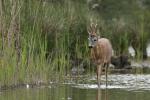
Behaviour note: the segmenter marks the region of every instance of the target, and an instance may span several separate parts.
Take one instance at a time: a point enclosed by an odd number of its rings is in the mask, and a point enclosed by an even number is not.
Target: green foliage
[[[63,76],[70,75],[71,64],[71,60],[79,59],[83,59],[84,61],[89,62],[89,52],[87,40],[88,35],[87,32],[87,26],[89,26],[91,19],[98,24],[98,33],[102,37],[106,37],[110,39],[113,45],[113,47],[117,55],[127,53],[127,49],[129,45],[133,45],[141,55],[146,46],[149,41],[150,33],[150,13],[148,9],[149,5],[144,3],[148,0],[145,0],[139,3],[139,0],[125,0],[127,1],[121,0],[61,0],[21,0],[1,0],[2,3],[0,9],[2,12],[0,15],[0,21],[4,20],[0,25],[4,27],[0,31],[1,35],[0,40],[1,51],[0,62],[1,67],[0,74],[0,85],[4,85],[20,83],[33,83],[39,81],[48,81],[54,79],[63,79]],[[20,44],[20,49],[15,47],[16,41],[17,36],[15,34],[19,33],[20,40],[18,40]],[[10,48],[7,44],[11,41],[12,45]],[[8,40],[8,34],[12,34],[10,36],[11,40]],[[18,55],[17,50],[20,50],[20,56]],[[15,9],[13,13],[14,7]]]

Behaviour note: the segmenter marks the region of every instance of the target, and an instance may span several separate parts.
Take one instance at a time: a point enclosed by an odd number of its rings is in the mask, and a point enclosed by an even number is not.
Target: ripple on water
[[[139,75],[129,74],[126,74],[122,75],[109,75],[108,78],[108,86],[107,88],[110,89],[120,89],[135,90],[150,90],[150,75]],[[94,89],[98,88],[97,84],[78,84],[72,87],[78,88],[85,89]],[[107,87],[105,86],[104,82],[101,86],[102,90],[103,89]],[[103,75],[101,80],[104,81],[105,79],[105,78]],[[92,79],[93,81],[93,76]],[[96,78],[95,79],[96,81]]]

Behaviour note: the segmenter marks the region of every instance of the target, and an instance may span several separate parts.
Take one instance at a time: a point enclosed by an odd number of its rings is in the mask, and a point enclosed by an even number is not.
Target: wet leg
[[[104,64],[106,65],[105,68],[105,72],[106,84],[106,89],[108,85],[108,84],[107,80],[108,82],[107,76],[108,78],[108,68],[109,64],[107,63],[108,64]]]
[[[100,87],[101,83],[101,74],[102,70],[101,69],[101,65],[98,65],[97,68],[97,77],[98,87]]]

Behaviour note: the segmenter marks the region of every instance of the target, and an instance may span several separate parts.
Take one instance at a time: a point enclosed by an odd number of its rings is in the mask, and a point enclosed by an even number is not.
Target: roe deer
[[[101,38],[101,37],[97,35],[96,30],[97,24],[94,24],[92,22],[88,30],[89,36],[88,41],[89,39],[89,47],[91,50],[91,52],[92,60],[96,63],[97,67],[97,77],[98,87],[100,87],[101,81],[102,68],[105,68],[106,85],[107,88],[107,73],[108,67],[111,61],[112,52],[112,48],[111,44],[109,40],[105,38]]]

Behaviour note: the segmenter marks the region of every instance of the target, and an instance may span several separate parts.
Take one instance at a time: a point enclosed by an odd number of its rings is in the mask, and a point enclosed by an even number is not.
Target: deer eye
[[[97,41],[95,38],[94,41]]]
[[[94,36],[93,41],[97,41],[97,38],[95,37]]]
[[[90,36],[93,38],[96,36],[92,35]]]

